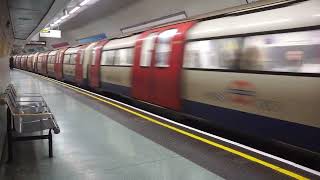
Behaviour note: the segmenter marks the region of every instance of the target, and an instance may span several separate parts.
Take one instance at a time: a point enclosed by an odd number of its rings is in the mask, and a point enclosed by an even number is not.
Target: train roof
[[[78,47],[72,47],[67,49],[64,54],[76,54],[78,51],[80,47],[81,46],[76,46]]]
[[[85,49],[86,50],[90,50],[94,48],[98,42],[97,40],[97,42],[93,42],[88,45]]]
[[[58,51],[59,50],[54,50],[48,53],[50,54],[47,55],[56,55]]]
[[[205,38],[218,37],[246,34],[264,32],[292,29],[317,26],[320,25],[320,0],[310,0],[303,2],[297,3],[290,6],[258,12],[244,15],[232,16],[204,21],[198,23],[188,32],[187,37],[188,40],[201,39]]]
[[[107,43],[104,45],[103,50],[117,49],[133,47],[134,46],[137,39],[139,35],[135,35],[128,37],[124,38],[111,40]]]
[[[38,55],[40,56],[47,55],[51,52],[49,51],[45,51],[47,52],[42,52]]]

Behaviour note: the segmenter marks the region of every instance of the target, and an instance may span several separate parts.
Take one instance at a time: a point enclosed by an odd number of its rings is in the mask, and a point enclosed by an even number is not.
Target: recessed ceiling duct
[[[183,20],[187,18],[185,11],[183,11],[178,13],[177,13],[154,19],[152,20],[141,23],[127,27],[123,28],[120,29],[122,33],[129,33],[141,31],[147,29],[154,27],[172,22]]]

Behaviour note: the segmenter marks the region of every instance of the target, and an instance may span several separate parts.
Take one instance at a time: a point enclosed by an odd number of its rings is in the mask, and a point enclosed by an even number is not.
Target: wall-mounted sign
[[[103,33],[96,35],[80,39],[77,40],[78,42],[82,44],[87,43],[98,41],[104,39],[105,39],[108,37]]]
[[[59,30],[53,30],[43,29],[45,30],[41,30],[40,33],[40,37],[51,38],[61,38],[61,31]]]

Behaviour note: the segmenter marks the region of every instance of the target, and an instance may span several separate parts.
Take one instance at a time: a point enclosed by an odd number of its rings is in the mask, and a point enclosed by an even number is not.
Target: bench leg
[[[48,137],[49,135],[48,139],[49,147],[49,157],[52,158],[53,156],[52,140],[52,137],[51,128],[49,131]]]
[[[11,162],[13,158],[12,141],[12,124],[11,126],[12,121],[12,117],[11,112],[8,106],[7,111],[7,135],[8,151],[8,156],[7,163],[10,163]]]

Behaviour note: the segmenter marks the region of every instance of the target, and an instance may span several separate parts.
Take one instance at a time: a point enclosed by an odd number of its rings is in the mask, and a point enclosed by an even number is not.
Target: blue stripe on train
[[[187,100],[183,100],[183,112],[189,114],[209,120],[213,123],[231,130],[252,135],[259,137],[275,139],[297,146],[311,150],[316,152],[320,152],[320,128],[317,128],[300,124],[285,121],[268,117],[253,114],[225,108],[215,106],[192,101]]]
[[[128,87],[114,84],[105,82],[102,82],[101,85],[102,90],[108,92],[114,93],[116,94],[120,94],[125,96],[129,96],[130,94],[130,88]]]

